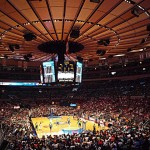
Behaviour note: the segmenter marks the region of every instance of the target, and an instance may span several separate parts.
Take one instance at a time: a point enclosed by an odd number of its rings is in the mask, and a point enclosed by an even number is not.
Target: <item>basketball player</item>
[[[96,126],[94,122],[93,129],[93,133],[96,133]]]
[[[59,125],[59,120],[57,120],[56,123],[56,125]]]
[[[68,118],[67,121],[70,126],[70,118]]]
[[[50,131],[51,133],[52,130],[52,125],[51,121],[49,125]]]
[[[81,121],[79,119],[78,126],[80,129],[81,127]]]
[[[35,130],[38,130],[38,123],[36,121],[35,126]]]
[[[100,128],[100,119],[98,122],[98,128]]]
[[[80,120],[81,119],[77,118],[77,124],[79,125]]]
[[[39,125],[39,130],[43,129],[42,128],[42,122],[40,122]]]

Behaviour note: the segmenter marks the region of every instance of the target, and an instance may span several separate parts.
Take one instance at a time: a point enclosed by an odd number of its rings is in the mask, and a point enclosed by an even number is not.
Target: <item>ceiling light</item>
[[[118,57],[125,56],[125,54],[118,54],[114,55],[114,57]]]
[[[137,50],[133,50],[130,52],[139,52],[143,51],[143,49],[139,49]]]
[[[147,11],[143,12],[148,16],[150,16],[149,12],[145,12]]]
[[[128,3],[130,3],[130,1],[128,0],[124,0]]]
[[[107,58],[101,57],[103,58],[99,58],[99,60],[105,60]]]
[[[115,75],[117,73],[115,72],[111,72],[112,75]]]
[[[138,5],[137,6],[144,11],[144,8],[142,6]]]
[[[145,68],[143,68],[143,71],[147,69]]]
[[[131,4],[135,4],[135,2],[131,0],[125,0],[126,2]]]

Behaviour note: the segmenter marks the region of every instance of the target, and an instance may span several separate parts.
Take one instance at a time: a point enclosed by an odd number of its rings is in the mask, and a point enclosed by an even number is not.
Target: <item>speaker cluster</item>
[[[106,51],[104,50],[97,50],[96,53],[97,55],[101,56],[105,55]]]
[[[24,39],[27,41],[31,41],[37,38],[36,37],[33,33],[27,33],[23,35]]]
[[[30,53],[28,54],[27,54],[23,56],[25,61],[29,61],[30,59],[31,57],[32,59],[32,54]]]
[[[101,45],[108,46],[110,43],[110,39],[102,39],[98,41],[98,44]]]
[[[10,51],[14,52],[15,50],[20,48],[21,47],[17,44],[9,44],[9,47]]]

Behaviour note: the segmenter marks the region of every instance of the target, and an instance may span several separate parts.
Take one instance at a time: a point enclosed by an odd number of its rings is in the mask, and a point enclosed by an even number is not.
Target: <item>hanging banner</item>
[[[150,51],[147,51],[145,54],[146,59],[147,58],[150,58]]]
[[[23,67],[25,70],[28,66],[28,62],[24,61],[23,63]]]
[[[2,59],[2,66],[6,66],[7,62],[7,60],[6,59]]]
[[[18,61],[18,67],[22,67],[23,66],[23,62],[22,61]]]
[[[140,61],[143,61],[144,58],[144,54],[142,53],[140,54],[139,55]]]

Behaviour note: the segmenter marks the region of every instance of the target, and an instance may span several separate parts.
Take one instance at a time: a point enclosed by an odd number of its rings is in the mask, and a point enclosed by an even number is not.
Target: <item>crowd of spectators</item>
[[[56,105],[52,105],[50,102],[44,101],[23,100],[24,104],[20,104],[17,102],[7,102],[1,101],[0,110],[1,129],[5,134],[5,138],[10,142],[8,149],[11,150],[44,150],[63,149],[61,150],[70,149],[78,149],[76,150],[85,149],[94,150],[98,149],[105,150],[149,150],[150,142],[149,122],[150,117],[149,106],[149,98],[137,98],[139,97],[132,98],[128,97],[112,98],[105,97],[97,99],[92,98],[85,103],[85,101],[78,101],[78,105],[80,105],[80,110],[69,107],[62,106]],[[49,116],[51,107],[55,108],[55,115],[70,115],[74,114],[82,118],[87,119],[94,118],[95,123],[99,123],[101,120],[105,127],[111,124],[107,130],[100,130],[96,129],[96,131],[84,131],[83,133],[71,135],[60,135],[43,137],[42,139],[39,139],[34,132],[32,127],[32,123],[29,117]],[[19,106],[27,106],[25,107],[17,107]]]
[[[110,97],[114,98],[122,96],[143,96],[145,97],[150,96],[150,85],[149,78],[145,78],[143,79],[131,80],[127,80],[123,81],[119,80],[101,81],[85,82],[78,86],[73,85],[73,86],[60,86],[41,87],[3,87],[3,88],[0,92],[0,98],[9,98],[8,95],[15,95],[20,99],[28,98],[37,99],[46,99],[44,98],[55,100],[62,100],[66,99],[77,100],[88,100],[92,98],[93,99],[99,99],[99,97]]]

